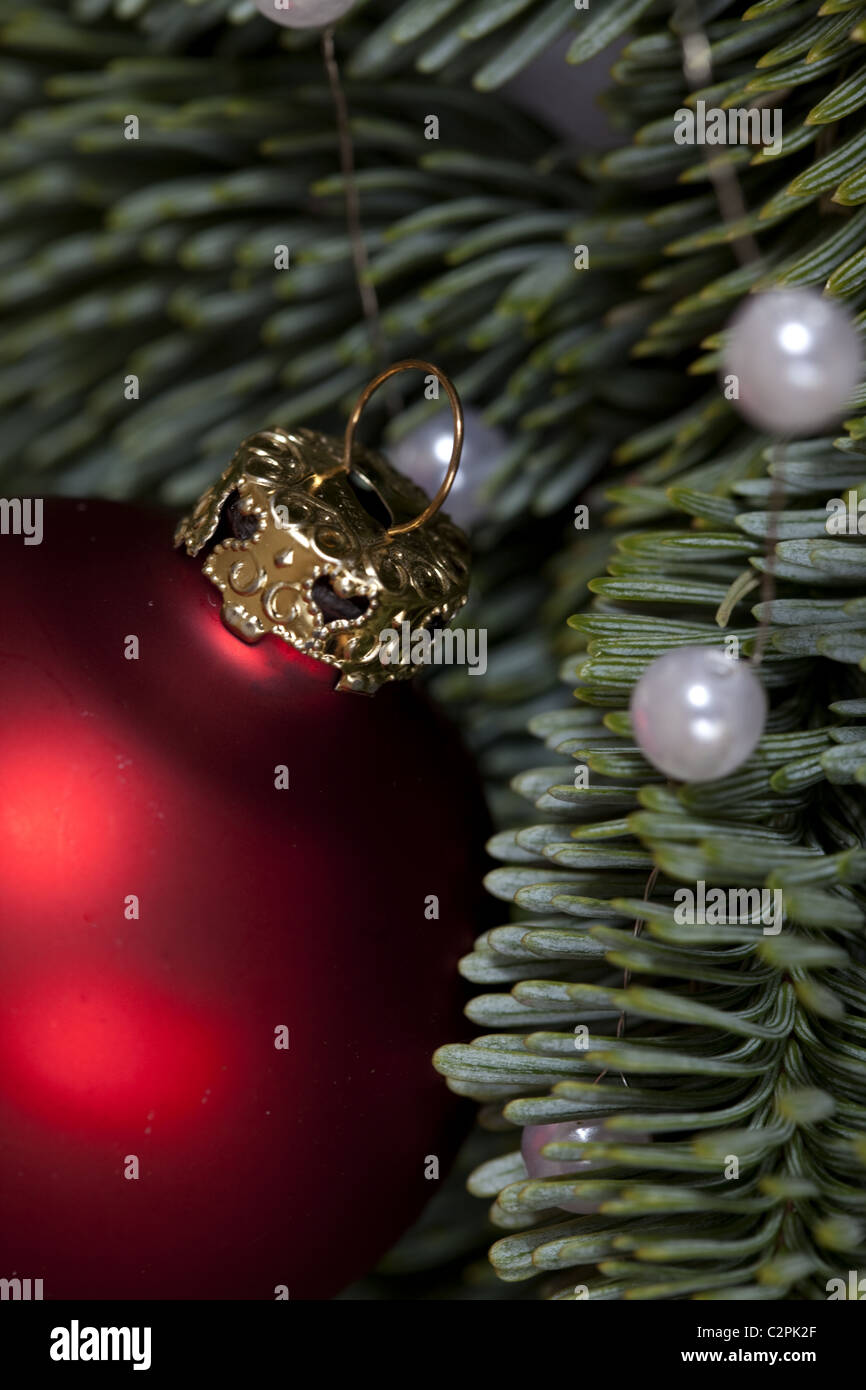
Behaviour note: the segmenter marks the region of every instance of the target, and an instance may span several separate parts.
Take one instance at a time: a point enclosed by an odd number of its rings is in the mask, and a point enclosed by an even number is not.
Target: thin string
[[[322,41],[323,57],[336,113],[340,160],[344,181],[347,224],[357,287],[377,368],[381,371],[385,366],[385,345],[381,327],[379,302],[375,287],[369,278],[369,260],[363,234],[358,187],[356,178],[354,152],[347,102],[336,57],[333,25],[323,30]]]
[[[644,889],[643,901],[648,903],[660,870],[655,866],[651,871]],[[618,1019],[615,1035],[618,1040],[624,1036],[626,1024],[626,1010],[623,1010]],[[645,924],[646,918],[640,917],[634,921],[632,935],[636,940],[640,935],[641,929]],[[631,971],[626,967],[623,977],[623,990],[627,989],[631,978]],[[592,1084],[599,1084],[607,1074],[609,1068],[605,1068],[594,1080]],[[628,1082],[625,1075],[621,1070],[620,1077],[623,1085],[628,1089]]]
[[[760,597],[762,610],[750,659],[753,668],[760,666],[768,643],[771,625],[770,608],[776,594],[775,571],[779,516],[785,501],[784,480],[778,472],[771,475],[770,500],[764,566],[761,576]],[[773,445],[770,451],[771,456],[770,467],[780,462],[778,446]]]
[[[701,26],[694,0],[679,0],[675,13],[676,25],[680,33],[684,76],[690,92],[695,92],[712,86],[713,78],[710,42]],[[778,475],[772,477],[767,540],[764,559],[765,567],[761,576],[761,600],[764,611],[759,621],[750,662],[754,669],[760,665],[766,648],[770,626],[768,608],[775,595],[775,550],[778,532],[778,515],[784,500],[784,487]],[[704,156],[723,223],[729,227],[746,221],[748,209],[735,168],[727,157],[713,158],[704,146]],[[760,251],[754,234],[745,229],[729,242],[740,266],[752,265],[760,259]],[[653,867],[645,886],[643,900],[648,901],[658,876],[658,867]],[[619,1040],[625,1035],[626,1010],[618,1018],[615,1035]],[[644,924],[643,918],[634,922],[633,934],[637,939]],[[625,969],[622,988],[627,990],[631,971]],[[606,1067],[592,1084],[598,1084],[608,1072]],[[771,452],[775,463],[777,454],[775,445]],[[620,1072],[623,1085],[628,1085],[625,1075]]]
[[[783,479],[778,474],[771,474],[768,524],[763,567],[760,580],[761,615],[758,622],[750,663],[753,669],[759,668],[765,653],[770,631],[769,609],[776,595],[775,571],[779,513],[782,509],[785,496]],[[679,0],[674,14],[680,32],[684,75],[690,91],[695,92],[712,86],[713,76],[710,42],[702,28],[694,0]],[[730,227],[744,221],[748,215],[748,209],[734,165],[727,157],[713,157],[703,145],[705,160],[723,222]],[[746,230],[729,242],[741,266],[751,265],[760,260],[760,252],[755,235]],[[771,447],[771,466],[780,461],[777,445]]]
[[[677,24],[680,30],[684,75],[690,91],[695,92],[711,86],[713,81],[711,50],[707,36],[701,27],[696,5],[690,0],[681,0],[676,9]],[[713,158],[708,152],[708,146],[703,146],[708,171],[724,223],[730,227],[745,219],[749,213],[734,165],[725,157]],[[752,232],[745,231],[730,243],[741,265],[747,265],[760,259],[760,250]]]

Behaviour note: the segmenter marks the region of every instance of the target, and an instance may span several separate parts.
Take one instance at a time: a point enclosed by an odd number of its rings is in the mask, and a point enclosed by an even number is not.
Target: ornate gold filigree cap
[[[209,545],[202,570],[223,594],[222,617],[229,629],[246,642],[257,642],[271,632],[304,653],[340,668],[336,689],[372,694],[383,683],[412,676],[417,668],[411,664],[384,664],[382,635],[407,621],[412,632],[446,625],[467,600],[470,549],[465,534],[439,511],[457,474],[463,438],[463,413],[453,384],[433,365],[415,358],[393,365],[374,379],[359,397],[342,441],[307,429],[261,431],[243,441],[222,477],[201,496],[193,512],[178,525],[174,541],[194,557]],[[445,387],[455,416],[454,449],[444,482],[432,501],[379,454],[354,444],[354,430],[369,396],[388,378],[412,367],[434,374]]]

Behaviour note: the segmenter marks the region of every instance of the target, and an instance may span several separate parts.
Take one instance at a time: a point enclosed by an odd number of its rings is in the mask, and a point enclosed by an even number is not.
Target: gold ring
[[[455,387],[448,377],[434,365],[422,359],[407,359],[392,365],[374,378],[363,390],[352,412],[346,428],[342,463],[318,477],[317,483],[322,482],[338,473],[350,471],[355,431],[364,407],[377,389],[395,374],[412,369],[419,369],[433,374],[445,388],[451,405],[454,421],[454,440],[451,457],[443,483],[429,505],[413,520],[390,528],[387,533],[389,537],[407,533],[423,525],[441,508],[451,489],[458,470],[464,439],[464,417],[461,403]]]

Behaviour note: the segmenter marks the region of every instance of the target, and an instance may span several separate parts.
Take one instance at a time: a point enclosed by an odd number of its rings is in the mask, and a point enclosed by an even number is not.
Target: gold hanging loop
[[[390,528],[387,533],[389,537],[405,534],[423,525],[439,511],[449,494],[458,470],[464,440],[464,417],[461,403],[455,387],[449,378],[433,364],[421,359],[406,359],[391,366],[377,375],[363,390],[353,410],[346,428],[342,461],[328,472],[317,475],[316,486],[339,473],[350,471],[355,431],[364,408],[375,391],[394,375],[410,369],[419,369],[435,376],[447,392],[454,420],[454,440],[451,457],[443,483],[429,505],[413,520]]]

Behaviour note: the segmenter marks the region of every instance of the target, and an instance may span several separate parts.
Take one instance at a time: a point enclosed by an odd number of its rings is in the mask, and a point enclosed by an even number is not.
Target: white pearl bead
[[[767,701],[762,685],[748,665],[715,648],[688,646],[669,651],[652,662],[632,692],[630,707],[634,735],[644,755],[656,768],[673,778],[693,782],[711,781],[728,775],[746,761],[759,742],[766,722]]]
[[[861,379],[864,355],[861,340],[844,308],[839,303],[808,288],[772,291],[748,297],[730,321],[723,357],[725,375],[738,378],[738,409],[752,423],[768,432],[790,436],[808,436],[839,422]]]
[[[477,411],[464,407],[464,443],[457,475],[443,509],[458,526],[469,528],[486,518],[487,503],[480,495],[481,489],[502,461],[507,441],[502,432],[487,425]],[[450,409],[445,408],[417,427],[388,449],[388,456],[397,470],[421,487],[429,497],[434,496],[444,478],[453,448],[453,421]]]
[[[646,1143],[649,1137],[645,1134],[608,1131],[602,1121],[588,1122],[565,1121],[547,1124],[526,1126],[522,1133],[521,1151],[528,1176],[533,1179],[560,1177],[595,1170],[601,1166],[597,1160],[577,1159],[566,1161],[554,1161],[541,1156],[541,1150],[548,1144],[556,1142],[588,1143],[597,1142]],[[599,1204],[588,1200],[575,1198],[558,1204],[561,1209],[581,1214],[590,1214],[598,1210]]]
[[[340,18],[350,10],[356,0],[255,0],[256,6],[264,16],[281,25],[294,28],[323,27]]]

